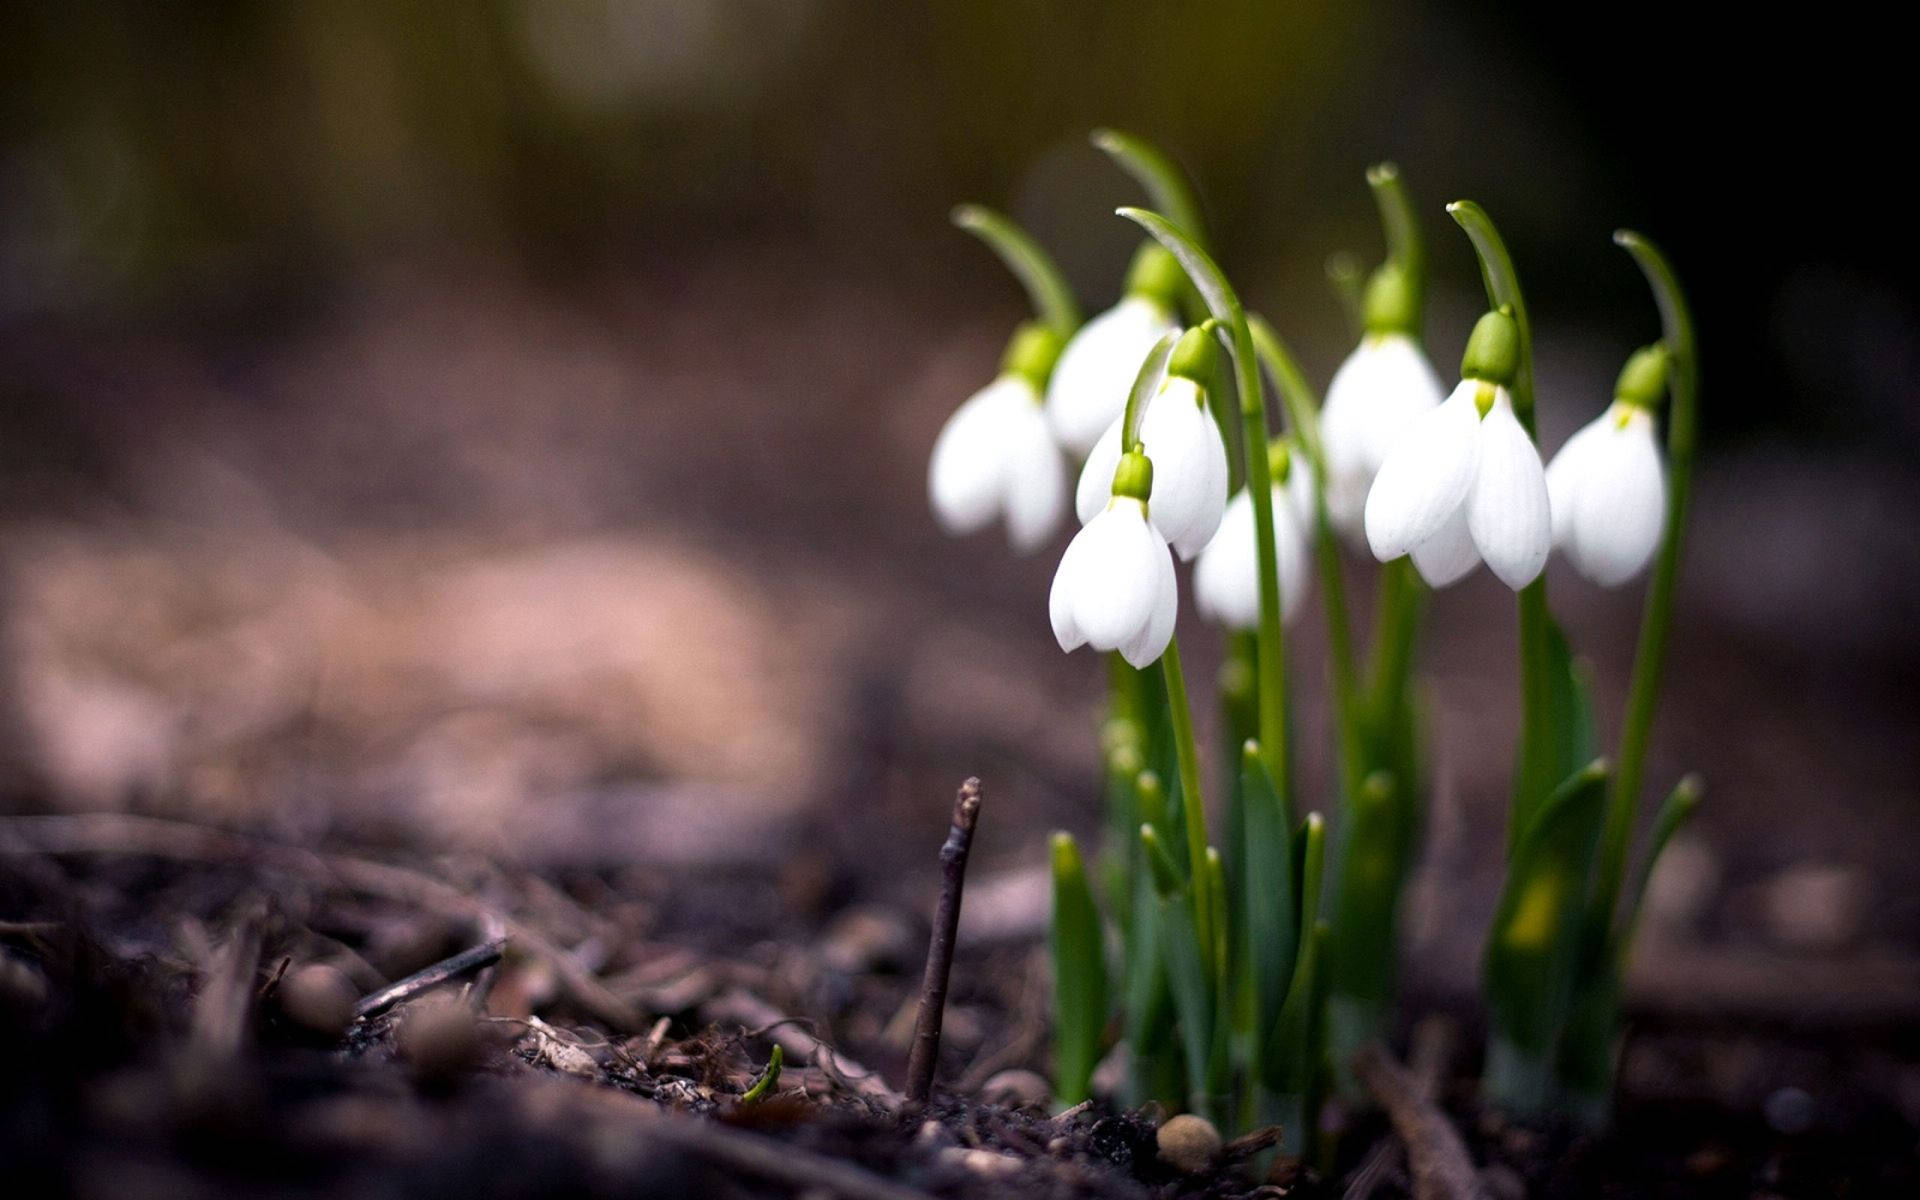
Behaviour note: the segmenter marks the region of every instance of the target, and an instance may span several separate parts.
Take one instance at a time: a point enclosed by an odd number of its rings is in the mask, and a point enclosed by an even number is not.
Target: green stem
[[[1543,801],[1561,781],[1550,779],[1552,730],[1548,729],[1547,692],[1549,661],[1546,579],[1545,572],[1520,591],[1518,599],[1522,708],[1519,785],[1512,819],[1516,830],[1524,814]],[[1536,439],[1533,376],[1533,357],[1530,319],[1512,259],[1498,231],[1484,210],[1472,201],[1456,201],[1446,209],[1468,235],[1478,255],[1487,297],[1494,308],[1508,307],[1519,330],[1519,361],[1511,391],[1516,415],[1530,438]]]
[[[1290,427],[1305,452],[1315,483],[1315,553],[1322,586],[1338,732],[1344,797],[1355,797],[1364,772],[1356,660],[1338,545],[1326,506],[1327,476],[1323,445],[1319,436],[1317,400],[1292,354],[1268,322],[1256,314],[1249,319],[1256,352],[1279,389]]]
[[[1364,310],[1365,276],[1357,257],[1345,250],[1329,256],[1326,265],[1326,274],[1347,320],[1351,336],[1357,341],[1365,333]]]
[[[1161,214],[1124,206],[1117,214],[1134,221],[1168,248],[1180,261],[1216,319],[1231,330],[1235,381],[1241,405],[1248,486],[1255,513],[1260,609],[1258,626],[1260,661],[1259,680],[1261,747],[1277,790],[1290,808],[1292,793],[1286,734],[1286,694],[1270,470],[1267,460],[1268,422],[1252,334],[1244,306],[1212,258],[1186,233]]]
[[[988,245],[1025,287],[1034,310],[1065,342],[1081,325],[1080,310],[1072,289],[1054,261],[1034,239],[1009,218],[985,206],[966,203],[955,208],[950,216],[954,224],[978,237]]]
[[[1602,844],[1596,914],[1610,922],[1624,873],[1627,845],[1644,778],[1645,758],[1660,691],[1690,495],[1697,422],[1698,362],[1693,319],[1677,276],[1663,253],[1644,236],[1622,229],[1614,239],[1633,256],[1647,278],[1661,313],[1664,341],[1672,362],[1668,424],[1669,489],[1662,546],[1646,596],[1622,733],[1618,768],[1609,798]]]
[[[1164,374],[1180,335],[1179,331],[1170,331],[1159,339],[1150,351],[1136,375],[1123,412],[1122,433],[1122,452],[1134,450],[1140,445],[1139,425],[1161,378]]]
[[[1207,837],[1198,755],[1177,636],[1170,641],[1160,661],[1166,683],[1182,796],[1182,805],[1190,865],[1190,878],[1194,904],[1196,934],[1211,958],[1213,939],[1207,865]]]
[[[1093,131],[1090,139],[1093,145],[1107,154],[1143,187],[1157,211],[1163,213],[1197,245],[1204,247],[1208,244],[1203,218],[1197,199],[1185,173],[1164,152],[1140,137],[1117,130],[1104,128]]]

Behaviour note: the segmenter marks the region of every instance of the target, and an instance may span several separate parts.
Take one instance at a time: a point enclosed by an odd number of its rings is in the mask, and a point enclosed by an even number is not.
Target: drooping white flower
[[[1139,440],[1154,464],[1154,490],[1150,507],[1153,524],[1184,559],[1192,559],[1207,543],[1219,525],[1226,503],[1230,471],[1226,447],[1219,428],[1208,409],[1203,389],[1193,379],[1171,375],[1162,384],[1140,420]],[[1075,498],[1076,513],[1084,524],[1104,509],[1121,454],[1122,418],[1117,417],[1091,450],[1080,475]]]
[[[929,467],[929,497],[934,514],[944,530],[955,536],[975,532],[1004,515],[1011,544],[1020,553],[1029,553],[1045,542],[1064,517],[1067,495],[1067,465],[1050,432],[1035,385],[1024,375],[1008,372],[972,396],[953,413],[936,439]]]
[[[1066,343],[1047,389],[1046,408],[1047,418],[1059,443],[1074,455],[1085,455],[1109,425],[1120,417],[1135,378],[1150,351],[1164,335],[1178,328],[1170,309],[1151,297],[1130,294],[1114,307],[1092,318]]]
[[[1654,414],[1644,405],[1621,399],[1573,435],[1555,456],[1545,473],[1551,506],[1553,542],[1583,576],[1604,587],[1616,587],[1641,574],[1659,547],[1664,531],[1667,490],[1665,466],[1656,437]]]
[[[1068,652],[1084,644],[1099,650],[1116,650],[1135,668],[1144,668],[1162,656],[1172,636],[1177,615],[1178,595],[1172,558],[1167,541],[1150,523],[1147,492],[1153,475],[1143,455],[1128,454],[1121,468],[1123,476],[1130,475],[1136,486],[1121,486],[1104,508],[1076,534],[1058,566],[1049,597],[1050,622],[1060,647]]]
[[[1510,316],[1491,312],[1482,318],[1469,343],[1462,381],[1445,402],[1416,420],[1388,454],[1367,497],[1364,519],[1370,549],[1382,562],[1413,552],[1415,565],[1432,586],[1445,586],[1470,572],[1477,554],[1510,589],[1519,590],[1539,575],[1552,545],[1549,500],[1539,453],[1513,411],[1511,396],[1501,380],[1511,379],[1517,358],[1518,334]]]
[[[1357,542],[1362,536],[1365,500],[1374,478],[1395,442],[1419,416],[1439,406],[1444,394],[1441,381],[1417,343],[1404,332],[1368,333],[1336,372],[1329,385],[1320,419],[1326,465],[1328,516],[1338,531]]]
[[[1202,615],[1235,629],[1256,629],[1259,621],[1259,595],[1256,518],[1251,492],[1242,487],[1229,502],[1217,532],[1198,557],[1193,580],[1196,607]],[[1311,572],[1308,556],[1314,504],[1311,473],[1302,462],[1293,465],[1285,482],[1272,485],[1276,565],[1283,623],[1292,619],[1310,590]]]

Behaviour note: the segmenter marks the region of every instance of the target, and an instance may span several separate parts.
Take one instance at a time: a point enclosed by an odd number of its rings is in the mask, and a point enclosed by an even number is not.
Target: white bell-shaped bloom
[[[1152,522],[1185,561],[1191,559],[1204,548],[1218,527],[1226,505],[1230,470],[1226,447],[1218,425],[1208,409],[1203,390],[1191,379],[1174,375],[1165,380],[1140,419],[1139,436],[1143,448],[1154,464],[1154,485],[1150,509]],[[1076,486],[1075,508],[1083,524],[1105,509],[1121,451],[1123,417],[1117,417],[1090,451]]]
[[[1256,629],[1259,619],[1258,549],[1255,512],[1251,492],[1242,487],[1229,502],[1217,532],[1196,561],[1193,580],[1196,607],[1202,615],[1234,629]],[[1282,622],[1291,621],[1310,589],[1311,571],[1308,553],[1313,516],[1313,489],[1310,471],[1302,464],[1294,467],[1286,484],[1272,486],[1275,549]]]
[[[1169,544],[1148,519],[1148,502],[1127,496],[1117,496],[1076,534],[1063,556],[1050,590],[1049,607],[1052,627],[1060,647],[1068,652],[1084,644],[1103,651],[1116,649],[1135,668],[1146,668],[1163,654],[1173,634],[1179,599]]]
[[[1515,415],[1507,389],[1471,377],[1462,381],[1446,401],[1414,422],[1388,455],[1366,499],[1365,528],[1371,550],[1382,562],[1413,552],[1416,567],[1432,586],[1443,586],[1467,575],[1477,554],[1510,589],[1519,590],[1539,575],[1552,545],[1549,500],[1539,453]]]
[[[1003,515],[1013,549],[1026,554],[1044,543],[1062,521],[1067,501],[1067,464],[1052,439],[1037,390],[1023,375],[1007,374],[973,395],[954,412],[935,441],[929,469],[929,497],[936,519],[950,535],[973,533]]]
[[[1574,434],[1552,460],[1545,473],[1551,506],[1553,540],[1582,575],[1603,587],[1615,587],[1630,580],[1642,572],[1659,547],[1664,532],[1667,485],[1665,467],[1655,433],[1655,419],[1648,407],[1618,400],[1606,412]]]
[[[1178,328],[1170,311],[1152,298],[1132,294],[1110,309],[1088,321],[1070,339],[1060,355],[1047,388],[1046,415],[1058,442],[1076,457],[1086,455],[1109,425],[1122,414],[1131,388],[1145,359],[1162,337]]]
[[[1327,503],[1330,522],[1345,536],[1358,542],[1363,534],[1363,512],[1371,484],[1397,439],[1423,414],[1436,408],[1444,397],[1443,384],[1417,343],[1403,332],[1368,333],[1331,378],[1320,420],[1327,475]]]

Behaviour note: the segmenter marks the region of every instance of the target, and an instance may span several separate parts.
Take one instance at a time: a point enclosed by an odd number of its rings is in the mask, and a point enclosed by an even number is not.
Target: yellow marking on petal
[[[1494,383],[1483,381],[1477,381],[1474,401],[1480,418],[1484,419],[1490,412],[1497,397],[1497,388]]]

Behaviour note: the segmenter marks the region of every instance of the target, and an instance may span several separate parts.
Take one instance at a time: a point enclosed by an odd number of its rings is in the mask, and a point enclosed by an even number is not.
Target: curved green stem
[[[1326,265],[1326,274],[1348,322],[1349,332],[1355,340],[1359,339],[1365,333],[1364,310],[1365,275],[1357,257],[1350,252],[1341,251],[1329,256]]]
[[[1235,381],[1241,404],[1247,482],[1255,513],[1260,600],[1258,673],[1260,742],[1271,774],[1284,803],[1291,806],[1292,792],[1287,745],[1286,697],[1270,470],[1267,459],[1268,421],[1252,334],[1244,306],[1214,261],[1188,234],[1158,213],[1124,206],[1117,213],[1137,223],[1169,249],[1179,260],[1215,318],[1231,331]]]
[[[1691,486],[1696,433],[1699,372],[1693,319],[1678,277],[1661,251],[1642,235],[1622,229],[1613,239],[1633,256],[1649,283],[1662,316],[1663,340],[1672,360],[1668,422],[1669,486],[1662,547],[1647,591],[1628,700],[1623,722],[1618,769],[1609,798],[1601,854],[1597,914],[1609,921],[1624,873],[1627,845],[1644,777],[1645,758],[1660,691]]]
[[[1520,591],[1518,601],[1522,704],[1519,778],[1511,818],[1515,830],[1523,828],[1525,815],[1544,801],[1562,781],[1546,777],[1552,773],[1552,731],[1548,727],[1547,709],[1549,616],[1547,606],[1545,572]],[[1485,289],[1491,307],[1509,309],[1519,331],[1519,361],[1511,391],[1516,415],[1531,438],[1535,436],[1532,339],[1530,318],[1510,254],[1491,219],[1478,204],[1463,200],[1447,205],[1447,211],[1468,235],[1479,259]]]
[[[1170,641],[1160,661],[1166,683],[1182,796],[1182,805],[1189,859],[1196,928],[1199,944],[1210,952],[1214,944],[1208,883],[1207,852],[1208,845],[1198,755],[1177,636]]]
[[[1417,337],[1424,308],[1426,269],[1426,257],[1417,211],[1394,163],[1382,163],[1368,168],[1367,179],[1379,208],[1386,239],[1389,258],[1399,267],[1410,289],[1414,304],[1414,333]]]
[[[1157,211],[1163,213],[1197,245],[1204,247],[1208,244],[1203,218],[1197,199],[1185,173],[1168,155],[1142,138],[1117,130],[1104,128],[1093,131],[1090,139],[1093,145],[1108,155],[1143,187]]]
[[[1180,335],[1179,331],[1170,331],[1155,343],[1143,363],[1130,390],[1123,414],[1121,445],[1123,452],[1134,450],[1140,444],[1139,425],[1156,387],[1164,374]]]
[[[989,246],[1024,286],[1036,314],[1064,340],[1070,337],[1081,325],[1081,313],[1072,289],[1054,261],[1034,239],[1009,218],[987,207],[975,204],[963,204],[952,210],[951,219],[955,225],[979,238]]]

